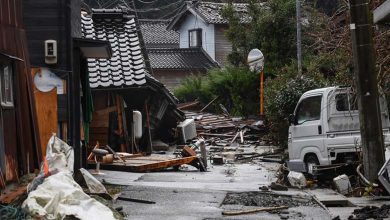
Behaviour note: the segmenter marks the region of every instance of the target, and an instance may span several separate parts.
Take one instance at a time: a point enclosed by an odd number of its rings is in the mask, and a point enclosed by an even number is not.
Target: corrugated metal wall
[[[37,135],[36,119],[34,109],[34,101],[32,97],[32,81],[30,71],[29,56],[25,32],[23,28],[22,9],[21,0],[0,0],[0,52],[12,56],[19,58],[20,60],[11,59],[3,55],[3,59],[8,59],[13,62],[14,96],[14,107],[10,108],[5,108],[1,107],[2,115],[1,122],[4,127],[3,133],[4,141],[5,155],[1,155],[5,158],[5,167],[1,167],[2,171],[5,176],[7,181],[14,181],[17,177],[26,173],[28,167],[32,170],[39,167],[40,158],[39,145],[39,139]]]

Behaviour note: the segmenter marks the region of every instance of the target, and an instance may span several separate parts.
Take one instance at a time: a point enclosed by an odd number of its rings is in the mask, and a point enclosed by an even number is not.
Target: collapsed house
[[[89,143],[94,146],[98,141],[100,145],[108,145],[116,151],[136,153],[140,151],[150,153],[152,149],[152,139],[158,139],[168,143],[173,141],[176,126],[178,122],[184,119],[184,114],[176,108],[176,99],[164,85],[158,81],[150,74],[151,70],[149,65],[145,61],[147,57],[136,17],[123,9],[92,9],[90,13],[83,11],[81,17],[83,38],[108,41],[112,49],[112,57],[108,59],[87,59],[88,79],[92,94],[84,93],[84,119],[90,120],[89,131]],[[91,100],[87,99],[91,95]]]

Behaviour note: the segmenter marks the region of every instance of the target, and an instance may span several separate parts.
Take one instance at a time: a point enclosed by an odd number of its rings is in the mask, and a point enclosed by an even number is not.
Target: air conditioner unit
[[[187,141],[192,139],[196,137],[197,136],[196,127],[194,119],[186,119],[178,125],[179,139],[180,139],[182,143],[186,143]]]

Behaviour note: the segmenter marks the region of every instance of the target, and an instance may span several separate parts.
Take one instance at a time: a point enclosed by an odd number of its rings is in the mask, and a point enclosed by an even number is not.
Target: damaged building
[[[18,181],[21,176],[32,171],[39,166],[41,159],[41,154],[40,149],[36,147],[40,142],[36,126],[35,109],[35,104],[32,95],[32,81],[30,73],[30,59],[27,46],[27,41],[23,22],[21,1],[0,1],[0,8],[0,86],[1,90],[0,119],[0,188],[4,188],[6,184]]]
[[[174,141],[174,129],[184,117],[183,113],[176,109],[176,99],[170,91],[150,74],[150,67],[145,61],[146,54],[136,17],[125,10],[119,9],[93,9],[89,12],[82,11],[82,31],[84,39],[95,39],[109,42],[112,50],[112,57],[108,59],[88,59],[86,64],[89,78],[93,106],[85,106],[85,116],[92,114],[89,131],[90,144],[110,145],[114,150],[133,153],[141,151],[151,153],[153,139],[158,139],[168,143]],[[88,94],[84,94],[85,100]]]

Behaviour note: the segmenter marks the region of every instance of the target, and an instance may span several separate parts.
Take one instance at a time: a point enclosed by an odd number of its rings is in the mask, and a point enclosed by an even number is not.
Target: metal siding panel
[[[3,122],[7,125],[7,129],[4,129],[4,149],[7,155],[7,180],[15,180],[16,171],[19,175],[26,172],[26,155],[29,154],[30,158],[30,169],[38,168],[39,161],[35,155],[35,147],[38,141],[35,136],[34,121],[34,112],[30,109],[34,102],[31,98],[31,84],[32,80],[28,77],[30,73],[29,66],[29,60],[25,34],[23,27],[21,8],[21,0],[7,0],[5,1],[0,1],[1,6],[0,11],[1,20],[0,23],[0,34],[1,38],[0,45],[0,51],[4,52],[11,55],[20,58],[24,61],[18,61],[14,62],[13,74],[14,78],[14,108],[8,109],[4,109],[3,113]]]
[[[2,110],[3,120],[3,125],[8,126],[6,127],[8,128],[3,130],[4,139],[5,153],[5,158],[6,162],[5,167],[6,172],[5,170],[6,181],[12,181],[16,180],[16,173],[18,168],[17,161],[14,159],[18,158],[17,151],[17,143],[16,136],[17,138],[16,127],[15,110],[13,109],[4,109]]]

